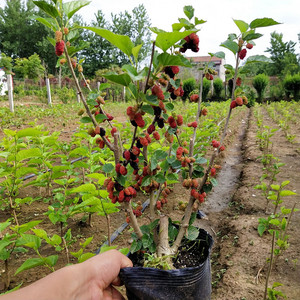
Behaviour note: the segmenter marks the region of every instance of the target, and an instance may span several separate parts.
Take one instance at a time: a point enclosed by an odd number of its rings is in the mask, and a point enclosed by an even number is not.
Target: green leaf
[[[91,193],[97,190],[96,189],[96,188],[94,184],[88,183],[86,184],[84,184],[71,190],[70,193]]]
[[[55,6],[52,5],[47,3],[46,1],[34,1],[32,2],[47,14],[52,17],[55,18],[56,18],[60,15],[59,14]]]
[[[145,97],[146,102],[152,105],[158,106],[159,102],[157,98],[157,96],[153,95],[146,95],[146,99]]]
[[[202,19],[198,19],[196,16],[195,19],[195,25],[198,25],[206,23],[208,21],[206,21]]]
[[[17,169],[16,173],[16,177],[19,178],[20,178],[28,174],[37,174],[38,172],[39,171],[35,168],[29,167],[22,167],[18,169]]]
[[[190,61],[183,56],[173,55],[165,52],[157,56],[157,58],[159,63],[163,66],[177,66],[192,67],[192,65]]]
[[[174,105],[170,102],[168,102],[165,106],[165,108],[169,111],[173,111],[174,107]]]
[[[37,220],[35,221],[31,221],[27,223],[23,224],[19,226],[15,226],[13,229],[20,234],[24,233],[32,228],[36,226],[42,222],[42,220]]]
[[[218,51],[220,52],[212,53],[208,53],[215,57],[225,59],[225,53],[222,51]]]
[[[63,9],[64,13],[68,16],[69,20],[78,10],[87,5],[90,3],[91,3],[91,1],[81,0],[74,1],[74,0],[72,1],[68,1],[70,2],[63,3]]]
[[[178,233],[178,229],[173,225],[169,224],[168,229],[168,234],[169,238],[171,241],[176,239]]]
[[[0,223],[0,233],[10,225],[11,223],[8,219],[7,221]]]
[[[190,20],[193,18],[194,14],[194,10],[193,6],[184,6],[184,13],[188,18]]]
[[[266,229],[266,226],[263,224],[259,224],[258,227],[258,232],[261,237]]]
[[[158,149],[160,150],[156,150],[154,153],[155,158],[158,160],[164,160],[168,155],[165,151]]]
[[[142,243],[144,248],[147,248],[152,244],[153,240],[150,236],[151,235],[145,234],[142,236]]]
[[[151,181],[151,179],[152,177],[148,175],[143,178],[141,186],[146,186],[150,185]]]
[[[118,48],[129,57],[131,56],[134,45],[128,36],[116,34],[106,29],[93,27],[82,27],[82,28],[90,30],[94,32],[98,35],[104,38]]]
[[[25,270],[26,270],[39,266],[44,265],[44,260],[41,258],[29,258],[31,259],[27,259],[17,270],[14,275],[16,275]]]
[[[99,123],[103,122],[105,120],[109,118],[104,114],[100,114],[102,113],[98,114],[95,116],[95,120]]]
[[[146,76],[145,69],[142,70],[142,72],[138,73],[136,69],[133,66],[129,65],[123,65],[122,70],[126,72],[130,76],[132,81],[136,81],[143,80],[145,77]]]
[[[141,107],[142,111],[147,112],[149,114],[154,115],[154,111],[152,107],[153,106],[148,105],[144,105]]]
[[[215,178],[211,178],[210,181],[213,186],[217,186],[218,184],[217,180]]]
[[[239,48],[238,44],[236,42],[229,40],[227,40],[220,45],[220,46],[224,47],[231,51],[235,54],[238,52]]]
[[[143,45],[144,44],[139,44],[141,45],[138,45],[132,48],[132,53],[136,61],[138,61],[138,55],[140,50]]]
[[[157,173],[159,174],[156,174],[154,178],[155,180],[156,181],[161,184],[163,184],[166,180],[165,176],[161,173]]]
[[[142,242],[139,240],[136,241],[135,239],[131,245],[130,250],[131,253],[134,253],[138,251],[142,248]]]
[[[84,243],[79,244],[84,248],[85,248],[92,242],[93,238],[93,236],[89,237],[84,241]]]
[[[179,41],[192,33],[197,32],[197,30],[188,30],[190,31],[178,32],[180,31],[170,32],[161,32],[157,34],[156,41],[155,45],[165,52],[167,50],[172,46]]]
[[[250,23],[250,28],[254,28],[263,27],[271,26],[279,24],[282,24],[276,21],[271,18],[259,18],[254,20]]]
[[[175,23],[171,25],[173,26],[172,27],[173,31],[180,31],[185,25],[182,23]]]
[[[272,184],[271,187],[273,190],[279,191],[280,187],[280,185],[276,185]]]
[[[247,31],[249,27],[249,26],[250,25],[245,22],[241,20],[233,20],[239,29],[241,33],[243,33]]]
[[[22,234],[20,238],[17,241],[16,245],[19,246],[23,246],[34,249],[34,250],[38,250],[41,245],[41,239],[37,236],[30,234]]]
[[[289,184],[291,182],[287,180],[288,181],[284,181],[281,183],[281,187],[283,187]]]
[[[187,235],[188,236],[186,236],[188,240],[196,240],[199,234],[199,229],[197,227],[193,226],[189,226],[188,228]]]
[[[118,251],[120,252],[124,255],[126,256],[129,252],[130,251],[129,248],[123,248]]]
[[[172,173],[170,174],[168,174],[167,177],[167,184],[171,184],[179,182],[178,181],[178,174]]]
[[[83,254],[79,257],[78,262],[79,263],[81,263],[89,259],[90,258],[95,256],[96,254],[94,253],[88,252]]]
[[[17,153],[16,158],[19,162],[23,160],[35,157],[37,157],[41,156],[41,152],[39,148],[34,148],[30,149],[27,149],[21,150]]]
[[[279,195],[282,197],[294,195],[296,195],[298,194],[289,190],[283,190],[281,191],[280,191]]]
[[[114,170],[114,166],[110,163],[107,164],[106,164],[102,167],[102,171],[105,173],[109,173],[113,171]]]
[[[108,73],[102,76],[109,80],[115,83],[125,86],[129,86],[129,85],[131,82],[131,78],[127,73],[119,74],[111,72]]]
[[[41,131],[34,128],[27,128],[23,129],[17,132],[17,134],[16,134],[18,138],[30,136],[41,136],[42,134],[42,132]]]
[[[251,33],[246,33],[244,37],[244,40],[247,41],[252,41],[252,40],[260,38],[262,36],[264,36],[262,34],[253,32],[254,33],[249,32]]]
[[[252,63],[263,62],[272,63],[272,60],[269,58],[263,55],[255,55],[253,56],[249,56],[246,62],[246,64]]]
[[[53,255],[46,257],[45,259],[44,257],[44,262],[48,265],[52,266],[52,267],[56,265],[58,259],[58,255]]]
[[[56,26],[51,22],[54,19],[48,19],[40,17],[35,17],[33,18],[49,28],[53,31],[54,31],[58,30]]]
[[[90,117],[86,116],[84,118],[83,116],[80,120],[81,123],[91,123],[92,121]]]

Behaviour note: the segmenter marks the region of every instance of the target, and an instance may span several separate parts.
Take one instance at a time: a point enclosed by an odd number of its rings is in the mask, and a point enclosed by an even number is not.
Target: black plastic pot
[[[191,299],[204,300],[211,300],[211,279],[210,258],[210,254],[213,243],[213,240],[209,233],[202,229],[201,228],[197,240],[202,242],[197,244],[202,249],[198,249],[203,253],[202,258],[203,262],[196,266],[173,270],[163,270],[152,268],[137,267],[120,269],[120,278],[125,284],[128,300],[163,300],[170,299],[187,300]],[[129,258],[133,259],[131,254]]]

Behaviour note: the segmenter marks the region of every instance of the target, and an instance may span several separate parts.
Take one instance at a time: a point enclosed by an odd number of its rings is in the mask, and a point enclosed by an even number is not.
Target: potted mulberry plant
[[[55,31],[55,52],[61,64],[67,63],[74,79],[77,90],[85,109],[82,121],[91,124],[88,132],[99,146],[99,151],[106,147],[113,153],[113,160],[104,164],[105,174],[109,173],[101,188],[112,203],[123,205],[127,213],[126,220],[134,230],[131,251],[133,261],[141,261],[143,266],[122,270],[120,275],[125,283],[129,299],[210,299],[211,289],[209,256],[213,241],[208,233],[192,225],[199,205],[204,202],[207,194],[216,184],[214,162],[219,153],[225,150],[223,143],[231,113],[235,107],[247,104],[247,100],[241,88],[235,89],[238,76],[239,64],[260,34],[255,32],[256,28],[277,24],[274,20],[265,18],[253,20],[250,24],[239,20],[234,20],[240,31],[239,35],[231,34],[227,40],[220,45],[232,51],[236,58],[236,66],[229,68],[232,73],[233,89],[225,125],[221,139],[211,141],[212,155],[208,160],[204,158],[198,146],[199,119],[207,114],[207,109],[202,101],[203,76],[212,81],[215,72],[209,64],[200,69],[201,74],[198,93],[190,95],[191,101],[198,103],[193,122],[188,122],[186,116],[176,112],[174,102],[183,96],[182,84],[178,74],[181,67],[192,67],[191,62],[183,55],[188,51],[199,52],[199,25],[206,22],[194,16],[193,6],[184,6],[185,18],[179,18],[179,22],[172,25],[172,31],[168,32],[155,28],[151,28],[156,37],[153,43],[149,66],[140,69],[138,58],[142,45],[134,45],[129,37],[116,34],[104,28],[84,27],[109,41],[126,55],[130,63],[123,66],[121,74],[112,72],[103,75],[107,80],[125,87],[132,100],[126,111],[131,127],[131,138],[122,136],[122,132],[112,124],[113,117],[110,113],[101,94],[90,89],[89,81],[85,79],[83,66],[74,59],[77,49],[71,45],[70,33],[77,28],[68,28],[69,20],[81,7],[88,5],[90,1],[72,1],[65,3],[53,0],[53,5],[41,0],[33,2],[48,14],[52,19],[37,18],[44,24]],[[190,195],[182,220],[171,220],[164,211],[173,184],[180,182],[189,191]],[[90,90],[88,97],[84,96],[75,73],[75,68]],[[149,196],[149,210],[142,212],[142,204],[138,197],[143,192]],[[181,265],[184,255],[190,255],[193,253],[197,256],[196,263]],[[182,128],[190,133],[188,141],[181,136]],[[149,220],[147,225],[139,226],[139,218]],[[209,55],[225,58],[223,51]]]

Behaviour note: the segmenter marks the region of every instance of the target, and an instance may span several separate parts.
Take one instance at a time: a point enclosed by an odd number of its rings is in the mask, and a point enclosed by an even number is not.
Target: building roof
[[[193,57],[185,57],[189,60],[191,60],[196,63],[201,62],[209,62],[211,60],[213,62],[217,63],[217,62],[221,63],[222,62],[222,58],[220,58],[213,56],[212,58],[209,56],[197,56]]]

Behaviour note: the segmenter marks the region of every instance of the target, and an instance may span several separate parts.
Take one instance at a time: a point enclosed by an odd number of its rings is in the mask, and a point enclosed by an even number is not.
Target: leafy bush
[[[205,78],[204,77],[203,82],[202,98],[203,101],[206,101],[207,97],[211,87],[211,81]]]
[[[214,94],[216,98],[220,98],[221,96],[221,95],[223,88],[223,82],[220,78],[216,78],[213,82],[214,92]]]
[[[270,97],[272,100],[273,101],[279,101],[283,99],[284,95],[284,91],[282,86],[280,85],[274,85],[270,87],[270,92],[269,90]]]
[[[300,75],[299,73],[294,75],[289,75],[285,77],[283,84],[285,91],[286,95],[289,97],[290,97],[290,93],[291,95],[292,93],[295,100],[299,100],[300,88]]]
[[[269,78],[267,75],[263,74],[258,74],[260,75],[256,75],[253,80],[253,86],[255,89],[258,95],[258,101],[260,102],[263,100],[265,93],[267,87],[269,83]]]
[[[196,82],[195,78],[189,78],[183,81],[183,85],[184,95],[182,96],[182,100],[184,101],[188,98],[190,93],[194,90],[196,89]]]

